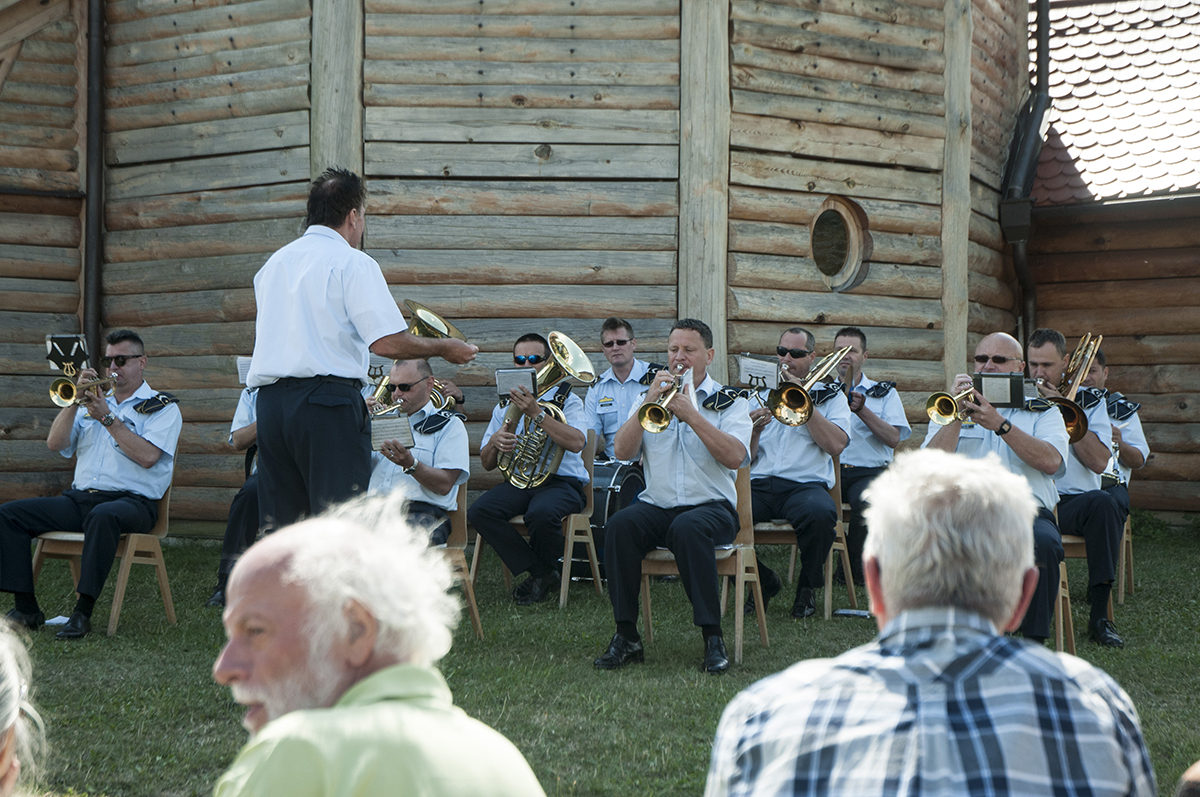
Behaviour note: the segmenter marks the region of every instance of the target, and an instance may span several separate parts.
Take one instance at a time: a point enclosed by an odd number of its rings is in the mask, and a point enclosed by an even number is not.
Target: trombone
[[[657,434],[667,429],[675,414],[667,406],[687,381],[693,379],[693,369],[689,368],[681,374],[674,374],[674,384],[654,401],[639,408],[637,415],[640,424],[645,431]]]
[[[839,363],[852,347],[847,346],[827,355],[814,364],[802,383],[798,384],[784,381],[784,366],[780,363],[779,386],[769,392],[765,402],[759,399],[763,406],[770,410],[773,416],[782,423],[789,426],[800,426],[808,423],[812,416],[814,405],[810,392]]]
[[[1068,433],[1070,443],[1074,444],[1083,439],[1088,430],[1087,414],[1080,405],[1074,401],[1079,389],[1087,375],[1103,340],[1103,335],[1093,337],[1090,333],[1086,333],[1073,352],[1058,388],[1061,395],[1044,399],[1058,406],[1063,417]],[[1044,380],[1038,379],[1038,385],[1044,384]]]
[[[55,379],[49,389],[50,398],[55,405],[62,408],[82,404],[84,393],[90,390],[94,390],[98,398],[102,398],[106,391],[101,389],[116,382],[116,374],[107,378],[76,384],[68,378],[61,378]]]

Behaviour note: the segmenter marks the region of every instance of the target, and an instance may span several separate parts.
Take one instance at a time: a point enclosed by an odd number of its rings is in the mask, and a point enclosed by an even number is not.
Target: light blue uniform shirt
[[[231,425],[228,441],[232,446],[233,440],[233,433],[256,422],[256,399],[258,388],[248,388],[243,389],[239,397],[239,401]],[[257,456],[251,464],[250,474],[254,475],[257,470]]]
[[[581,454],[565,451],[556,475],[575,479],[586,485],[589,481]],[[586,435],[587,427],[585,420],[583,402],[573,391],[565,402],[564,411],[567,425],[579,430]],[[493,411],[490,422],[481,443],[481,448],[487,444],[491,437],[500,429],[508,407],[497,405]],[[523,413],[518,416],[516,435],[524,434],[526,418]],[[557,386],[547,391],[547,397],[552,396]]]
[[[604,453],[609,460],[614,459],[614,437],[616,432],[629,416],[632,407],[640,405],[641,397],[648,388],[639,381],[647,372],[650,365],[646,362],[634,359],[630,373],[626,381],[622,382],[616,378],[611,368],[604,372],[596,383],[587,392],[584,403],[587,428],[593,429],[598,437],[603,436],[605,443]]]
[[[835,484],[835,475],[832,457],[813,441],[807,425],[789,426],[772,418],[760,432],[757,455],[751,468],[751,479],[777,477],[798,483],[821,482],[828,488]],[[815,407],[815,411],[851,437],[851,414],[845,394],[838,391],[832,398]],[[770,391],[764,390],[758,395],[765,400]]]
[[[861,467],[886,467],[894,458],[894,449],[879,441],[858,415],[851,413],[850,441],[840,456],[840,464]],[[862,374],[859,384],[850,389],[854,392],[864,393],[865,399],[864,406],[888,424],[900,429],[900,443],[908,439],[912,433],[897,389],[889,390],[882,399],[866,395],[866,391],[878,383]]]
[[[454,485],[446,495],[440,495],[425,488],[412,475],[404,473],[401,467],[376,451],[372,452],[372,473],[369,486],[369,493],[389,493],[397,489],[403,489],[410,500],[422,501],[450,512],[456,509],[458,487],[467,482],[470,472],[468,435],[461,419],[455,416],[433,434],[420,433],[416,428],[419,423],[437,411],[430,401],[423,408],[409,417],[414,443],[410,449],[417,461],[433,468],[459,470],[460,474]]]
[[[1045,411],[1037,412],[1020,408],[997,408],[997,412],[1015,427],[1035,438],[1048,442],[1057,450],[1062,459],[1058,471],[1052,475],[1047,475],[1027,464],[1004,442],[1003,438],[977,424],[963,424],[955,452],[971,458],[983,458],[989,453],[996,453],[1009,471],[1025,478],[1035,499],[1042,508],[1053,512],[1059,502],[1054,480],[1066,473],[1069,439],[1061,413],[1055,406]],[[926,447],[941,427],[930,422],[922,448]]]
[[[1070,451],[1065,474],[1055,479],[1059,495],[1073,495],[1101,489],[1101,474],[1093,472],[1080,461],[1075,453],[1074,446],[1070,446]],[[1086,411],[1089,435],[1095,434],[1111,452],[1112,434],[1111,423],[1108,415],[1106,402],[1101,400]]]
[[[685,506],[693,506],[723,499],[737,509],[736,471],[723,466],[715,459],[693,429],[673,416],[667,428],[658,434],[643,432],[639,447],[644,468],[646,488],[639,496],[640,501],[665,509]],[[722,412],[701,407],[700,411],[711,424],[740,440],[746,452],[740,466],[749,465],[749,447],[752,425],[749,415],[750,404],[747,399],[737,398]],[[708,375],[696,390],[697,403],[701,404],[722,386]],[[629,417],[636,416],[640,404],[631,409]],[[687,400],[685,396],[679,396],[675,401]]]
[[[66,459],[78,453],[73,488],[79,490],[130,491],[154,500],[161,498],[171,483],[176,446],[182,426],[182,417],[177,404],[171,404],[154,413],[140,413],[133,406],[157,394],[144,380],[131,396],[119,404],[113,395],[106,398],[109,409],[116,418],[116,423],[123,423],[136,434],[164,452],[151,468],[144,468],[124,453],[106,428],[80,407],[74,418],[68,446],[60,452]]]

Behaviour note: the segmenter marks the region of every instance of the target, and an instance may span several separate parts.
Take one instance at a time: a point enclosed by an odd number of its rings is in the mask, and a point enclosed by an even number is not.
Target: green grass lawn
[[[748,626],[744,663],[720,678],[698,672],[702,649],[699,632],[690,625],[690,608],[679,584],[653,584],[656,635],[645,662],[616,672],[597,672],[591,664],[613,633],[610,604],[587,584],[573,584],[569,606],[560,612],[556,602],[518,609],[505,594],[500,563],[491,550],[485,553],[478,591],[486,639],[477,641],[465,619],[442,666],[458,703],[469,713],[503,732],[524,752],[549,795],[699,795],[703,789],[712,737],[723,707],[742,688],[803,658],[833,656],[874,638],[873,621],[857,619],[791,621],[786,591],[768,609],[770,648],[761,648],[754,626]],[[47,721],[51,749],[41,786],[53,795],[206,795],[245,739],[238,708],[211,679],[210,668],[224,638],[217,611],[203,608],[212,586],[220,547],[210,540],[171,540],[166,553],[179,624],[168,626],[150,567],[134,568],[117,636],[104,636],[112,584],[96,607],[96,634],[79,643],[57,643],[48,629],[34,636],[36,700]],[[1079,654],[1112,674],[1130,694],[1139,711],[1163,796],[1172,794],[1178,777],[1200,754],[1200,524],[1175,529],[1142,515],[1135,519],[1136,593],[1117,609],[1117,626],[1128,644],[1124,650],[1102,650],[1086,641],[1085,562],[1069,562]],[[47,615],[71,612],[73,595],[66,565],[51,561],[44,572],[38,593]],[[767,548],[765,560],[786,572],[783,550]],[[844,588],[835,587],[835,607],[847,606]],[[724,624],[732,656],[733,617]]]

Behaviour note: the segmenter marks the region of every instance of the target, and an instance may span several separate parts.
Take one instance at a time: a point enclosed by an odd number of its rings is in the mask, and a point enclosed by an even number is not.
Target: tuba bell
[[[522,489],[539,486],[557,471],[563,456],[563,449],[554,443],[543,429],[527,425],[512,452],[500,452],[497,457],[497,466],[512,486]],[[555,331],[548,335],[550,358],[536,373],[535,384],[536,395],[540,397],[552,389],[564,379],[570,377],[589,385],[595,382],[595,371],[586,353],[566,335]],[[515,428],[521,410],[514,404],[509,404],[500,428]],[[539,406],[551,417],[560,422],[566,422],[565,413],[553,402],[539,402]]]

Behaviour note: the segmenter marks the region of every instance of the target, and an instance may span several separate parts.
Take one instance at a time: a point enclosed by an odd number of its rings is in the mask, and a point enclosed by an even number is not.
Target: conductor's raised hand
[[[442,357],[449,362],[456,364],[465,364],[474,360],[479,350],[478,346],[453,338],[448,338],[443,341]]]

